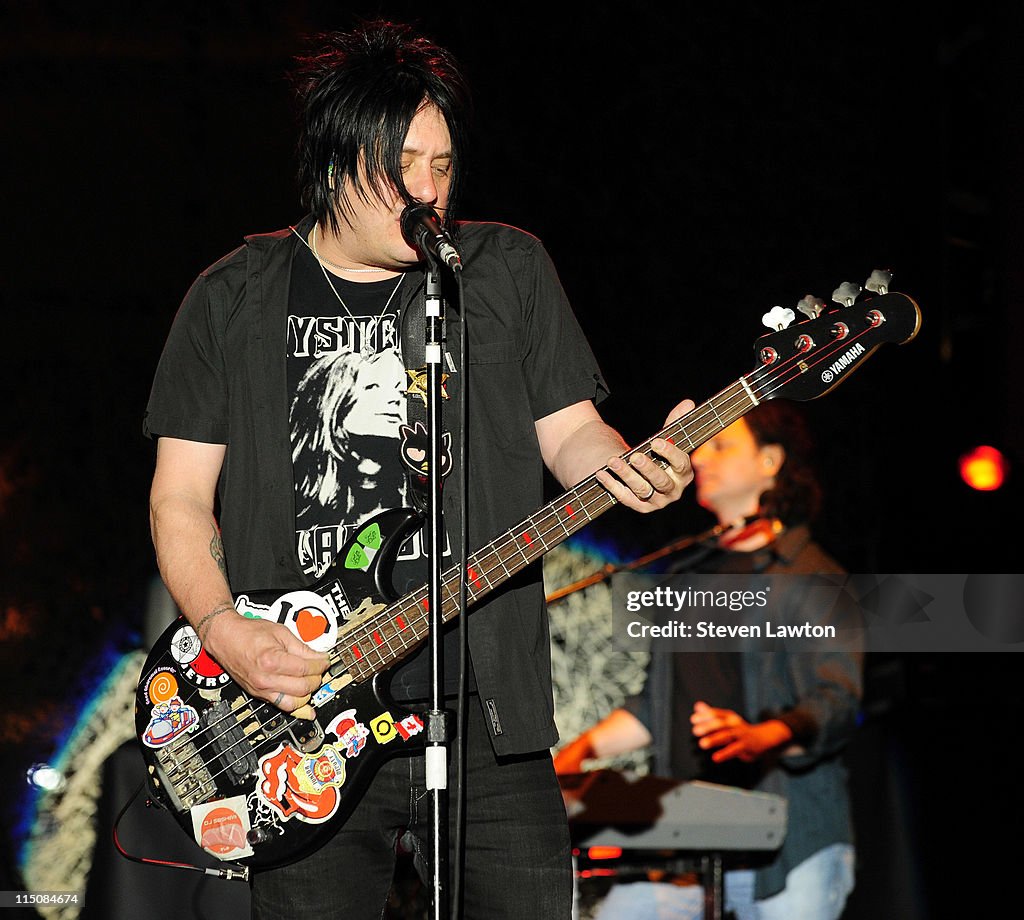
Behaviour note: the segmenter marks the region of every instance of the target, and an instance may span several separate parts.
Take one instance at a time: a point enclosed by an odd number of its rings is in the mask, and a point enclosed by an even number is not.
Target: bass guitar
[[[287,864],[322,844],[347,819],[384,759],[422,747],[423,722],[419,714],[401,709],[386,693],[390,669],[427,639],[427,586],[395,601],[391,595],[389,572],[399,546],[422,522],[418,512],[399,508],[378,514],[345,544],[321,579],[307,589],[276,594],[242,592],[235,599],[238,613],[280,621],[315,648],[329,653],[331,665],[312,701],[316,720],[302,721],[244,692],[204,649],[193,627],[181,616],[159,637],[143,668],[136,694],[136,731],[145,763],[151,798],[168,808],[187,835],[219,859],[256,868]],[[766,399],[816,399],[847,379],[882,343],[911,341],[920,326],[920,310],[909,296],[887,291],[887,276],[879,283],[874,274],[867,285],[873,296],[859,302],[860,287],[846,284],[833,295],[841,306],[827,310],[821,301],[806,297],[798,307],[808,318],[792,326],[796,313],[777,307],[764,317],[771,332],[756,341],[757,367],[658,433],[689,451],[696,448]],[[613,506],[616,500],[591,476],[472,554],[464,567],[469,607]],[[443,620],[459,615],[460,566],[456,564],[442,575]],[[622,455],[650,451],[650,439]]]

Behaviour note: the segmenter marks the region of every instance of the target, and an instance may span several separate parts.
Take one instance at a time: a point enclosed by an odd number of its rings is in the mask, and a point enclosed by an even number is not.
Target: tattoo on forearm
[[[214,618],[227,611],[235,609],[232,604],[225,602],[220,604],[201,618],[195,628],[201,643],[205,643],[205,636]]]
[[[216,562],[222,574],[227,578],[227,572],[226,563],[222,541],[219,533],[214,527],[214,534],[210,544],[210,552],[212,557]]]

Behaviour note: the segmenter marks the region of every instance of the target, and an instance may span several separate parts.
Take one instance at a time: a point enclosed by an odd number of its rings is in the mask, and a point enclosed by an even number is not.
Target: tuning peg
[[[832,293],[832,300],[844,306],[848,306],[852,305],[862,290],[861,286],[848,282],[844,282]]]
[[[865,284],[866,289],[875,293],[884,294],[888,293],[889,285],[892,279],[892,273],[886,270],[881,270],[875,269],[871,274]]]
[[[815,319],[824,311],[825,305],[824,301],[818,298],[808,294],[798,302],[797,308],[800,312],[805,314],[809,319]]]
[[[796,316],[793,310],[779,306],[775,306],[772,310],[762,316],[762,323],[771,330],[776,331],[780,331],[786,328],[795,320]]]

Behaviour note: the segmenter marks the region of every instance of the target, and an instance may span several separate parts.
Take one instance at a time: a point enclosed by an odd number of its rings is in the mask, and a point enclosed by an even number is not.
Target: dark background
[[[512,223],[540,236],[550,251],[614,392],[603,413],[632,442],[651,435],[682,396],[703,400],[752,368],[763,312],[811,293],[826,300],[842,280],[862,284],[874,267],[894,271],[893,287],[920,303],[924,325],[912,344],[885,346],[841,388],[806,407],[819,438],[828,503],[818,529],[824,545],[856,572],[1012,572],[1018,570],[1020,476],[995,493],[970,492],[958,479],[956,458],[978,442],[998,446],[1019,469],[1023,446],[1016,346],[1021,337],[1024,146],[1018,25],[1013,12],[982,3],[903,5],[870,1],[856,4],[593,4],[569,13],[551,3],[498,11],[489,5],[343,4],[320,2],[41,3],[0,5],[5,242],[0,299],[2,411],[0,422],[0,650],[5,702],[0,738],[15,827],[26,765],[49,758],[113,657],[138,646],[154,567],[145,515],[154,447],[141,436],[141,417],[159,350],[178,303],[197,272],[254,232],[279,228],[301,217],[293,177],[294,119],[284,73],[308,32],[352,25],[354,11],[416,21],[462,60],[475,93],[478,114],[463,217]],[[864,873],[851,910],[883,916],[954,916],[1000,900],[998,870],[1005,859],[980,822],[1020,803],[1006,752],[1022,716],[1015,656],[961,655],[872,662],[860,780]],[[707,522],[689,497],[674,511],[641,519],[614,509],[592,529],[621,559],[647,552]],[[898,775],[900,826],[879,816],[876,778]],[[912,842],[889,859],[894,835]]]

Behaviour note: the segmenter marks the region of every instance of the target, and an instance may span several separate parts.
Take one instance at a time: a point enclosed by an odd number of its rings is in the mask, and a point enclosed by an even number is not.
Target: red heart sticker
[[[296,628],[299,636],[303,641],[308,643],[313,641],[326,633],[329,627],[329,622],[327,618],[322,612],[308,608],[302,608],[296,613],[295,620]]]

